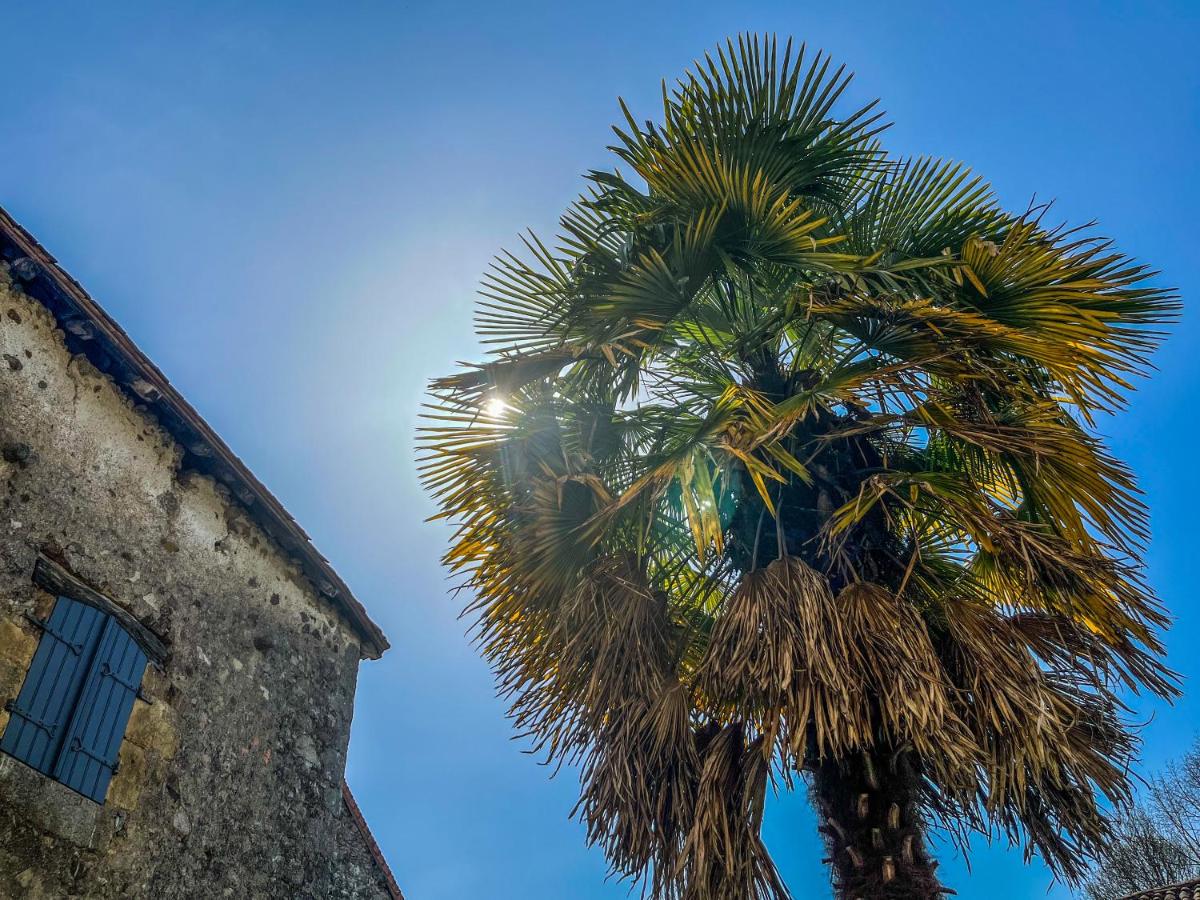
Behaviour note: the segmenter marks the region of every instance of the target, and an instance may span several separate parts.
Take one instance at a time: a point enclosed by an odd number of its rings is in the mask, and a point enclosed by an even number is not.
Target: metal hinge
[[[103,677],[109,677],[130,692],[136,695],[140,693],[140,686],[127,682],[113,671],[108,662],[102,662],[100,669],[100,675]]]
[[[70,749],[74,752],[80,753],[92,759],[115,774],[117,768],[117,764],[95,754],[82,745],[80,737],[74,737],[71,742]]]
[[[15,700],[9,699],[4,705],[5,710],[11,714],[19,717],[45,732],[52,738],[53,738],[58,727],[57,723],[50,724],[38,719],[22,709],[17,704]]]
[[[82,643],[73,642],[68,639],[55,628],[46,620],[39,619],[27,612],[24,617],[44,632],[57,640],[64,645],[74,654],[78,656],[82,650]]]
[[[152,698],[143,692],[141,684],[133,684],[124,680],[113,672],[107,662],[101,664],[100,674],[111,678],[135,695],[136,699],[140,700],[148,704],[153,703]]]

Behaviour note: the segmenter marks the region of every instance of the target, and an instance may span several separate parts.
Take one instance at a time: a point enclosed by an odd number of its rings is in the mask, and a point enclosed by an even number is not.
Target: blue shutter
[[[58,780],[82,794],[98,802],[103,802],[111,778],[116,768],[119,750],[147,660],[140,646],[112,617],[106,619],[100,641],[88,671],[82,692],[66,734],[53,775]]]
[[[87,670],[108,617],[94,607],[65,598],[58,598],[47,622],[41,623],[43,634],[18,697],[7,704],[10,719],[0,743],[0,749],[46,774],[50,774],[64,740],[68,720],[76,705]]]

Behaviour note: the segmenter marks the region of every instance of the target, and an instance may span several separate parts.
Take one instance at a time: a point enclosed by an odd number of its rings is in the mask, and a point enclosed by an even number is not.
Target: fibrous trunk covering
[[[828,760],[817,765],[812,782],[813,799],[821,821],[820,829],[827,844],[837,895],[845,900],[938,900],[948,891],[941,887],[934,873],[937,865],[930,857],[925,846],[924,829],[918,806],[919,778],[913,753],[906,750],[884,755],[878,749],[838,761]]]

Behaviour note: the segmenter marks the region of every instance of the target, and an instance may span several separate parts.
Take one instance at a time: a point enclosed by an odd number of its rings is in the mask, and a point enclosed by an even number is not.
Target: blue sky
[[[1200,282],[1196,248],[1200,114],[1200,5],[1184,3],[645,3],[174,2],[6,4],[2,14],[4,88],[0,95],[0,199],[115,316],[306,527],[391,637],[393,651],[362,669],[348,776],[409,898],[624,898],[568,815],[577,788],[569,772],[554,780],[512,739],[488,672],[470,647],[437,561],[447,534],[422,522],[431,508],[415,480],[413,434],[424,382],[477,353],[470,327],[474,288],[490,257],[527,225],[547,232],[589,168],[612,165],[604,151],[620,94],[642,115],[653,116],[659,83],[726,36],[743,30],[775,31],[826,49],[857,72],[854,98],[880,98],[895,124],[886,139],[893,151],[956,157],[990,178],[1008,205],[1056,197],[1058,215],[1071,222],[1093,220],[1190,298]],[[1197,316],[1189,308],[1129,412],[1102,427],[1140,475],[1154,516],[1149,576],[1179,619],[1169,639],[1173,664],[1189,678],[1189,694],[1177,706],[1139,705],[1150,766],[1176,753],[1200,729],[1200,610],[1192,598],[1197,536]],[[970,899],[1064,897],[1040,865],[1024,866],[1019,852],[979,845],[970,877],[959,860],[946,859],[945,880]],[[811,814],[800,794],[770,805],[767,841],[799,898],[828,896]]]

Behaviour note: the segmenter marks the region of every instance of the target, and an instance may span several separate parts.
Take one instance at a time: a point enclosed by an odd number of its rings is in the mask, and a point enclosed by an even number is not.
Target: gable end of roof
[[[386,883],[393,900],[404,900],[404,897],[383,854],[376,841],[347,783],[343,779],[342,786],[342,794],[347,808],[371,855]]]
[[[0,258],[7,261],[26,293],[50,311],[63,331],[70,352],[82,354],[100,371],[106,373],[135,404],[145,407],[184,449],[183,466],[214,478],[226,486],[234,499],[282,550],[299,561],[305,575],[324,599],[345,618],[359,638],[365,658],[378,658],[389,648],[389,642],[348,587],[285,508],[242,462],[122,329],[26,230],[0,207]]]

